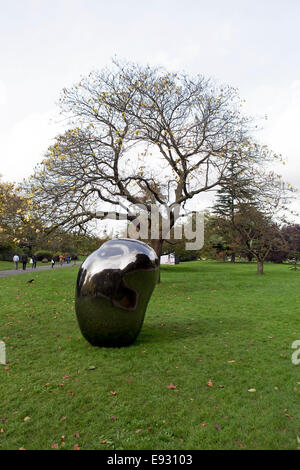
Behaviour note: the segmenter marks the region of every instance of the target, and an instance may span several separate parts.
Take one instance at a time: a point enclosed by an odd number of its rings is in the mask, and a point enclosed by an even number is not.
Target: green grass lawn
[[[5,270],[15,269],[14,263],[11,261],[0,261],[0,271]],[[19,262],[19,268],[22,268],[22,264],[23,263]]]
[[[0,449],[72,449],[76,446],[86,449],[295,449],[300,446],[296,439],[300,434],[300,367],[291,362],[293,340],[300,340],[300,272],[289,271],[287,266],[266,264],[264,276],[256,276],[256,265],[207,262],[191,262],[162,268],[162,282],[155,290],[149,304],[143,328],[136,342],[130,347],[117,349],[92,347],[81,336],[74,313],[74,288],[78,267],[62,270],[31,273],[0,279],[0,339],[6,342],[8,364],[0,367]],[[26,281],[33,277],[36,281],[29,285]]]

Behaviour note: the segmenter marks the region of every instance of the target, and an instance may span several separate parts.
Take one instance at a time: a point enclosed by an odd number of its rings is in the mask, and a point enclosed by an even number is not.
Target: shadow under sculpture
[[[82,264],[77,277],[76,294],[76,313],[79,326],[83,336],[94,346],[118,347],[127,346],[133,342],[138,335],[143,323],[147,306],[158,279],[159,261],[155,251],[145,243],[130,239],[114,239],[106,242],[97,250],[90,255]]]

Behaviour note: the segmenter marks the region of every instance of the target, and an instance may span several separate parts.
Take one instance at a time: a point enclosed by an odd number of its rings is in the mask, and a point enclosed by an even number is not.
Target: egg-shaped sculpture
[[[77,277],[75,305],[78,323],[83,336],[94,346],[118,347],[127,346],[134,342],[143,324],[147,306],[158,279],[159,265],[159,260],[154,250],[146,244],[137,240],[124,238],[107,241],[97,250],[87,257],[81,266]]]

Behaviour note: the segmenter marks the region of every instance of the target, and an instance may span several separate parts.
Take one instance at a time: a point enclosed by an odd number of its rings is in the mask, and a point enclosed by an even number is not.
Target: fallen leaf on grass
[[[118,393],[115,391],[110,391],[109,393],[114,396]]]
[[[27,416],[24,418],[24,422],[26,422],[32,419],[30,418],[32,417]]]
[[[117,419],[117,417],[115,416],[111,416],[111,419],[114,421],[118,420]]]
[[[58,444],[57,443],[53,443],[52,445],[51,443],[51,449],[57,449],[58,448]]]
[[[203,428],[204,427],[208,424],[204,422],[202,424]]]
[[[100,442],[102,444],[106,444],[106,440],[105,439]]]
[[[0,433],[4,433],[5,432],[3,428],[1,428],[0,431]]]
[[[27,450],[23,447],[21,447],[17,450]]]
[[[135,432],[138,434],[139,433],[143,430],[141,429],[137,429]]]
[[[220,424],[215,424],[215,429],[223,429],[223,426],[219,425]]]
[[[248,392],[252,393],[256,392],[256,389],[255,388],[251,388],[247,390],[249,391]]]
[[[74,435],[74,437],[79,438],[81,437],[79,432],[76,432]]]
[[[213,387],[213,384],[211,380],[206,384],[210,387]]]
[[[61,419],[61,421],[64,421],[68,418],[66,416],[62,416]]]
[[[244,447],[243,443],[240,441],[236,441],[236,444],[240,447]]]
[[[173,390],[177,389],[177,386],[172,383],[169,385],[165,387],[169,389],[175,389]]]
[[[74,446],[74,450],[80,450],[80,448],[78,444],[75,444]]]
[[[89,366],[88,369],[89,370],[95,370],[96,368],[96,367],[92,365],[93,366]]]

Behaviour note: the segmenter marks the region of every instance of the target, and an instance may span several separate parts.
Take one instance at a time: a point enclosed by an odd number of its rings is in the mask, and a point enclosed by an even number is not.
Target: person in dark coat
[[[28,256],[25,254],[24,253],[21,257],[21,261],[23,266],[23,270],[26,270],[26,265],[28,261]]]
[[[34,255],[32,255],[32,269],[35,269],[37,265],[37,257]]]

